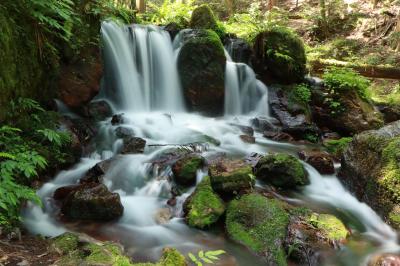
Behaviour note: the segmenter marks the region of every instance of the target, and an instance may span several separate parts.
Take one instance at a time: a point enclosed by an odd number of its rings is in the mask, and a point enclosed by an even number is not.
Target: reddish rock
[[[253,144],[255,143],[255,137],[247,135],[240,135],[240,138],[243,142]]]
[[[322,174],[326,175],[335,173],[334,165],[334,161],[331,155],[325,152],[319,151],[303,151],[299,153],[300,160],[301,159],[309,164],[319,171]]]
[[[368,266],[400,266],[400,255],[396,254],[381,254],[372,258],[370,262],[369,261]]]
[[[294,138],[290,135],[286,133],[282,132],[266,131],[263,134],[264,137],[275,141],[285,141],[289,142],[294,141]]]

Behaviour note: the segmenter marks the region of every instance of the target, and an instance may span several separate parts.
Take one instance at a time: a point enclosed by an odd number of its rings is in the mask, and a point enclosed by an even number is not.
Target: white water
[[[125,210],[122,218],[114,224],[99,226],[95,231],[101,236],[119,240],[128,247],[127,251],[135,257],[146,253],[146,258],[157,259],[163,246],[174,246],[185,252],[202,249],[226,249],[231,254],[236,254],[236,262],[242,265],[259,265],[253,256],[242,249],[236,250],[220,236],[191,229],[181,220],[183,200],[195,189],[190,189],[177,199],[177,205],[171,209],[171,213],[178,216],[162,224],[158,223],[156,217],[160,209],[169,208],[166,203],[170,196],[171,186],[167,179],[171,174],[170,168],[152,171],[150,161],[171,147],[150,147],[155,144],[184,144],[196,142],[204,142],[207,136],[220,140],[221,146],[210,145],[202,154],[206,156],[222,152],[230,156],[241,158],[253,152],[261,153],[278,152],[294,153],[307,147],[275,142],[265,139],[259,133],[255,134],[256,144],[243,143],[239,137],[243,133],[234,124],[249,125],[250,114],[268,116],[267,88],[258,82],[249,66],[227,62],[227,85],[226,116],[222,118],[209,118],[183,112],[182,97],[178,81],[174,86],[157,83],[161,81],[170,82],[163,76],[156,76],[154,71],[163,71],[164,66],[169,66],[171,71],[176,74],[176,69],[171,42],[161,30],[151,27],[121,27],[111,23],[104,23],[102,28],[103,40],[106,52],[106,95],[111,98],[117,96],[114,100],[117,108],[124,111],[124,126],[133,129],[135,136],[145,139],[148,143],[144,154],[118,156],[106,174],[104,182],[111,191],[119,193]],[[115,135],[116,126],[112,126],[109,119],[99,124],[99,139],[96,152],[71,169],[58,174],[54,180],[44,185],[38,192],[44,203],[44,209],[31,205],[24,212],[25,224],[31,232],[51,236],[55,236],[68,230],[84,230],[69,224],[62,225],[57,219],[58,209],[51,198],[56,188],[78,182],[85,172],[98,162],[117,155],[122,143]],[[304,188],[303,195],[313,202],[326,204],[340,212],[349,212],[366,228],[360,232],[380,243],[379,252],[398,250],[396,233],[378,217],[372,209],[355,198],[344,188],[335,176],[322,176],[314,169],[305,163],[312,184]],[[165,97],[164,102],[153,96],[159,93]],[[202,170],[198,172],[198,183],[205,174]],[[158,62],[157,70],[154,70],[154,62]],[[162,51],[169,53],[167,57]]]

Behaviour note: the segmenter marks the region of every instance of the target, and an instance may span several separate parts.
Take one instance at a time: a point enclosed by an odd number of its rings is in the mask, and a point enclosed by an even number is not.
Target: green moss
[[[187,202],[185,208],[187,211],[187,221],[190,226],[199,228],[203,228],[208,227],[216,222],[225,211],[225,207],[224,203],[216,193],[212,190],[209,177],[204,177],[203,181],[198,185],[194,193],[190,197]]]
[[[70,233],[65,233],[53,239],[51,246],[51,249],[61,254],[68,254],[77,249],[78,248],[79,238],[77,235]]]
[[[186,266],[187,264],[184,256],[175,249],[173,248],[165,248],[163,251],[163,255],[158,265],[163,266]]]
[[[308,221],[309,222],[314,226],[319,229],[330,239],[340,241],[346,239],[348,235],[348,231],[341,221],[334,216],[333,215],[325,214],[314,214],[312,215],[311,215]]]
[[[106,243],[103,245],[99,245],[92,243],[83,247],[91,254],[84,258],[84,265],[97,265],[101,264],[103,265],[128,266],[132,265],[129,258],[123,255],[121,248],[114,244],[110,243]]]
[[[224,170],[218,169],[220,165],[212,165],[209,170],[212,188],[219,193],[229,193],[233,192],[235,193],[245,189],[251,189],[255,184],[255,179],[252,172],[252,167],[243,163],[242,161],[227,161],[223,166]]]
[[[389,221],[391,225],[397,228],[400,228],[400,205],[396,205],[391,211],[388,216]]]
[[[275,154],[273,155],[267,155],[262,158],[257,164],[255,168],[255,173],[256,177],[277,187],[282,188],[292,188],[296,186],[301,186],[309,184],[308,175],[300,161],[292,155],[284,154]]]
[[[193,11],[190,23],[190,27],[194,29],[202,29],[213,30],[222,40],[226,34],[226,31],[223,25],[223,24],[218,21],[210,7],[206,4],[200,6]]]
[[[195,183],[197,174],[197,170],[201,168],[203,166],[204,162],[204,158],[203,158],[199,156],[190,156],[177,161],[174,166],[173,169],[174,174],[176,182],[180,184],[185,185],[185,184],[190,185]]]
[[[352,140],[352,138],[350,137],[346,137],[338,140],[330,140],[325,142],[324,144],[328,151],[338,157],[338,158],[341,157],[341,156],[348,145]]]
[[[255,252],[262,254],[267,253],[269,263],[275,263],[278,265],[287,265],[285,253],[281,245],[286,233],[287,226],[289,222],[289,217],[279,201],[275,199],[268,199],[258,194],[253,193],[244,196],[237,200],[233,200],[228,206],[226,218],[226,226],[228,234],[232,239],[241,243],[248,247]]]
[[[273,76],[283,83],[289,83],[301,81],[303,80],[306,73],[306,57],[304,45],[302,41],[294,32],[287,28],[283,27],[275,27],[257,36],[257,39],[262,40],[263,46],[263,52],[264,62]]]
[[[378,180],[379,184],[384,187],[386,191],[390,194],[390,196],[396,203],[400,202],[400,137],[395,137],[397,138],[392,139],[383,150],[382,153],[383,166],[381,174],[382,174],[382,178]]]

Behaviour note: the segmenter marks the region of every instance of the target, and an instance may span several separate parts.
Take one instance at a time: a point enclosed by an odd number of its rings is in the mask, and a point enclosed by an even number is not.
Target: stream
[[[34,234],[56,236],[67,231],[82,232],[101,240],[114,240],[120,242],[135,262],[158,260],[164,247],[175,247],[184,254],[201,250],[224,249],[228,255],[217,265],[266,265],[263,260],[255,256],[245,248],[228,240],[221,225],[210,231],[203,231],[187,227],[182,216],[182,205],[185,199],[195,188],[191,188],[178,198],[176,207],[168,207],[167,202],[170,197],[171,185],[168,179],[172,174],[171,169],[160,171],[152,168],[151,161],[171,148],[164,144],[183,144],[203,142],[205,136],[218,140],[220,145],[199,145],[193,148],[207,158],[223,153],[229,158],[242,158],[252,153],[284,152],[296,155],[300,151],[313,148],[307,145],[298,145],[268,140],[255,131],[256,144],[247,144],[240,139],[241,131],[236,125],[251,126],[251,119],[258,117],[269,118],[268,89],[261,81],[257,80],[253,70],[245,64],[233,62],[228,55],[226,70],[225,116],[214,118],[186,112],[176,62],[182,40],[182,32],[172,42],[167,32],[155,26],[122,26],[109,22],[103,22],[101,31],[103,44],[104,68],[104,78],[101,92],[95,100],[107,100],[112,107],[114,114],[123,113],[124,121],[122,125],[113,126],[110,118],[98,123],[98,134],[95,139],[96,151],[86,155],[72,168],[61,172],[50,182],[46,184],[37,192],[44,204],[43,208],[30,204],[23,212],[25,226]],[[302,189],[282,196],[284,200],[297,205],[305,205],[322,212],[336,215],[352,232],[351,240],[326,261],[326,265],[365,265],[369,257],[376,253],[400,251],[397,233],[380,218],[369,206],[360,202],[345,189],[336,176],[321,176],[311,165],[304,164],[309,174],[311,183]],[[58,218],[59,208],[51,197],[57,188],[77,183],[95,163],[115,157],[104,179],[105,185],[113,192],[119,193],[124,209],[124,215],[117,221],[103,224],[63,221]],[[115,129],[120,126],[132,129],[137,137],[145,139],[147,144],[143,154],[119,155],[123,140],[116,137]],[[156,215],[159,209],[172,208],[174,218],[162,224],[157,222]],[[207,169],[198,170],[198,183],[206,175]],[[71,116],[72,112],[59,102],[63,114]],[[259,182],[258,186],[265,187]]]

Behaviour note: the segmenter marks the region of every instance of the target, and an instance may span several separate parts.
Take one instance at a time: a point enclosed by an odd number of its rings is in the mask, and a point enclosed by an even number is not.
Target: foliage
[[[309,87],[305,84],[299,84],[295,86],[291,93],[290,97],[296,102],[304,105],[308,105],[310,103],[311,99],[311,92]]]
[[[324,81],[326,86],[330,89],[334,91],[335,93],[339,93],[353,90],[357,92],[360,97],[364,99],[369,99],[369,95],[367,90],[370,84],[369,80],[363,77],[352,69],[342,68],[337,68],[333,67],[326,70],[323,76]]]
[[[247,40],[248,42],[252,43],[257,35],[260,33],[275,27],[283,27],[287,26],[288,20],[288,13],[280,9],[276,8],[266,12],[262,11],[260,2],[252,2],[247,11],[242,13],[235,13],[225,24],[227,31]]]
[[[218,256],[223,255],[221,254],[227,253],[223,250],[208,251],[204,252],[203,250],[200,250],[198,253],[198,258],[193,254],[192,253],[188,253],[188,255],[192,262],[196,264],[198,266],[203,266],[203,262],[206,263],[210,264],[214,264],[214,261],[218,261],[219,260]]]
[[[330,140],[325,142],[324,144],[330,153],[334,154],[337,157],[341,157],[341,156],[348,145],[352,140],[352,138],[350,137],[346,137],[338,140]]]
[[[50,119],[47,112],[36,102],[30,99],[26,99],[20,98],[10,103],[7,114],[6,124],[0,128],[0,227],[10,228],[17,225],[20,220],[19,211],[21,204],[27,200],[40,204],[40,199],[36,196],[35,191],[27,187],[34,178],[38,178],[40,172],[49,167],[56,167],[57,164],[64,163],[68,156],[64,151],[70,142],[69,136],[65,133],[56,131],[56,125],[55,120]]]
[[[160,25],[166,25],[170,23],[175,23],[183,28],[188,26],[192,15],[193,10],[197,7],[192,0],[185,1],[185,3],[182,1],[164,0],[162,4],[156,3],[153,1],[149,1],[148,6],[149,11],[147,13],[140,16],[140,19],[145,23]]]

